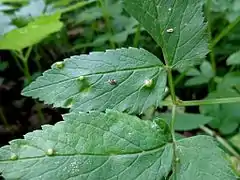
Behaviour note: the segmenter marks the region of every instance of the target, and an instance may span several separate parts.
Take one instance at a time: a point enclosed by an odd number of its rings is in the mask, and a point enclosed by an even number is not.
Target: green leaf
[[[215,128],[219,130],[222,134],[229,134],[234,132],[239,127],[240,121],[240,113],[239,109],[240,103],[232,103],[228,104],[222,104],[208,105],[204,105],[200,106],[200,110],[202,114],[213,117],[213,119],[210,123],[209,125],[213,128]],[[229,97],[239,97],[239,94],[233,90],[228,86],[228,87],[222,86],[225,88],[220,90],[219,89],[215,92],[210,93],[206,99],[226,98]]]
[[[201,74],[210,80],[210,79],[214,77],[214,72],[211,65],[208,61],[204,61],[200,66]]]
[[[200,75],[200,72],[195,68],[191,68],[187,71],[186,76],[196,76]]]
[[[77,111],[85,111],[96,110],[103,111],[106,109],[116,109],[120,111],[127,111],[131,113],[136,112],[141,113],[146,109],[152,105],[156,106],[160,105],[160,102],[163,95],[166,84],[166,73],[160,60],[149,52],[143,49],[129,48],[130,49],[121,48],[123,49],[112,50],[108,50],[105,52],[93,52],[88,55],[74,56],[62,62],[55,63],[52,67],[52,69],[47,71],[39,78],[29,86],[23,90],[23,95],[35,98],[39,98],[49,104],[54,104],[55,107],[72,107],[72,110]]]
[[[196,76],[189,79],[185,82],[185,86],[192,86],[205,84],[209,82],[209,79],[207,77],[200,75],[202,76]]]
[[[30,0],[0,0],[0,3],[26,3]]]
[[[10,145],[0,148],[0,170],[5,179],[39,179],[50,180],[54,179],[63,180],[69,179],[76,180],[80,179],[83,180],[115,179],[124,180],[153,180],[157,179],[161,180],[166,179],[171,172],[172,159],[173,155],[169,129],[160,129],[164,123],[163,121],[160,126],[154,122],[141,120],[136,117],[110,110],[105,114],[97,112],[83,113],[72,113],[64,116],[65,121],[59,122],[55,126],[47,125],[43,126],[43,130],[39,130],[26,134],[24,139],[11,141]],[[234,175],[228,163],[224,158],[223,151],[216,146],[216,144],[211,137],[202,136],[181,140],[177,142],[177,154],[180,158],[180,162],[177,173],[177,179],[182,180],[211,180],[215,179],[220,180],[233,180],[238,179]]]
[[[240,150],[240,133],[237,134],[229,139],[232,144],[237,148]]]
[[[161,47],[163,51],[165,59],[168,63],[168,65],[176,69],[186,68],[197,64],[202,61],[202,60],[208,52],[208,47],[206,31],[206,24],[202,15],[202,8],[203,0],[161,0],[163,1],[155,0],[124,0],[125,7],[127,11],[139,21],[151,35],[155,40]]]
[[[26,135],[24,140],[16,140],[12,141],[10,146],[5,146],[0,149],[0,170],[6,179],[39,179],[50,180],[55,179],[62,180],[71,179],[75,180],[80,179],[98,180],[99,179],[126,179],[130,180],[143,179],[154,180],[157,178],[162,179],[170,172],[172,159],[171,146],[168,145],[170,133],[164,134],[158,125],[150,121],[143,121],[135,117],[108,110],[106,114],[93,112],[89,113],[73,113],[64,116],[65,121],[57,123],[55,126],[45,125],[42,131],[35,131]]]
[[[212,119],[212,117],[205,116],[200,114],[182,113],[177,113],[176,115],[175,130],[182,131],[197,129],[202,125],[208,124]],[[158,117],[165,119],[169,123],[171,120],[171,116],[173,115],[165,113],[167,114],[162,114],[159,116]]]
[[[15,29],[4,35],[0,40],[0,49],[13,50],[17,50],[19,51],[25,48],[33,45],[40,42],[40,41],[49,36],[49,35],[58,31],[62,28],[63,24],[63,23],[59,21],[60,17],[60,13],[58,13],[48,16],[41,16],[32,22],[31,22],[26,26],[21,28]]]
[[[223,77],[223,78],[221,82],[222,83],[219,83],[217,87],[217,91],[222,94],[222,95],[226,97],[226,90],[233,92],[229,94],[228,97],[239,97],[240,87],[240,72],[232,72],[227,74]]]
[[[240,51],[238,51],[236,52],[230,56],[229,57],[227,60],[227,65],[240,65]]]
[[[180,159],[177,172],[177,179],[180,180],[235,180],[239,178],[233,175],[232,169],[227,165],[226,161],[226,156],[221,149],[217,147],[216,143],[211,137],[205,136],[198,136],[186,139],[179,141],[177,148],[177,153]]]

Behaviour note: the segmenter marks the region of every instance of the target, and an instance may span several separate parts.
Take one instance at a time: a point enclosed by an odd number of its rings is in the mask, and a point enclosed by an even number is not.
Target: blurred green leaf
[[[240,133],[238,133],[229,139],[232,144],[237,148],[240,150]]]
[[[200,71],[195,68],[191,68],[187,71],[186,76],[197,76],[202,74],[199,72]]]
[[[201,114],[183,113],[177,113],[176,116],[175,126],[175,130],[181,131],[185,131],[190,130],[197,129],[202,125],[208,124],[213,118],[208,116],[201,115]],[[169,123],[170,123],[172,116],[170,113],[165,113],[167,114],[161,114],[157,117],[159,117],[165,120]]]
[[[227,60],[227,65],[240,65],[240,51],[238,51],[236,52],[230,56]]]
[[[30,0],[28,4],[24,6],[17,11],[15,13],[17,17],[32,18],[38,17],[42,15],[43,15],[43,14],[47,7],[47,5],[46,5],[44,0]]]
[[[11,24],[11,18],[3,13],[1,11],[0,13],[0,42],[2,37],[1,36],[2,35],[3,35],[8,32],[16,28],[15,26]]]
[[[211,65],[208,61],[204,61],[200,66],[201,74],[210,80],[210,79],[214,77],[214,73]]]
[[[30,0],[0,0],[0,3],[26,3]]]
[[[221,133],[225,134],[229,134],[235,131],[238,127],[240,123],[240,110],[239,112],[240,103],[232,103],[230,104],[224,104],[206,105],[200,106],[200,109],[202,113],[208,116],[212,116],[213,117],[213,121],[209,124],[212,128],[214,128],[218,129]],[[218,84],[217,89],[215,92],[210,93],[206,99],[222,98],[231,97],[238,97],[240,96],[239,92],[240,86],[240,79],[239,72],[234,72],[226,75],[221,82],[221,83]]]
[[[33,45],[40,42],[42,40],[47,37],[51,34],[61,30],[63,24],[60,20],[59,22],[60,17],[60,13],[58,13],[48,16],[41,16],[32,22],[31,22],[26,26],[21,28],[15,29],[4,35],[0,40],[0,49],[12,50],[16,50],[19,51],[25,48]]]
[[[189,79],[185,82],[185,86],[193,86],[205,84],[209,82],[209,79],[204,76],[200,75],[201,76],[196,76]]]
[[[14,7],[9,5],[1,4],[1,1],[0,4],[0,12],[3,11],[10,10],[14,9]],[[1,22],[1,18],[0,20]]]
[[[10,64],[6,61],[0,61],[0,72],[5,70],[9,65]]]
[[[189,79],[185,82],[185,86],[193,86],[205,84],[209,82],[214,76],[214,74],[211,64],[207,61],[203,61],[203,62],[200,66],[200,73],[197,69],[193,69],[193,67],[190,72],[186,72],[188,73],[188,76],[193,76],[195,77],[193,77]],[[195,76],[193,75],[197,75]]]

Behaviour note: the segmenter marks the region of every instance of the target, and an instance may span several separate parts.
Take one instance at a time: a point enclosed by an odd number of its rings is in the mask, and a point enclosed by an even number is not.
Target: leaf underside
[[[185,69],[189,67],[200,63],[205,56],[208,52],[208,47],[206,29],[206,24],[203,17],[202,8],[203,0],[140,0],[124,0],[124,4],[127,11],[139,21],[162,48],[165,60],[168,62],[168,65],[175,69]]]
[[[94,180],[104,179],[119,180],[145,180],[166,179],[171,172],[172,151],[170,131],[161,129],[155,122],[141,120],[136,117],[121,113],[111,110],[107,110],[106,114],[98,112],[82,113],[72,113],[64,116],[65,121],[58,123],[54,126],[47,125],[43,126],[43,130],[39,130],[26,134],[24,140],[15,140],[10,142],[10,145],[0,148],[0,170],[4,178],[9,179],[53,180],[51,179],[66,180],[70,179],[73,180],[83,179]],[[199,180],[232,180],[236,179],[224,157],[222,150],[218,148],[211,137],[201,136],[177,141],[177,153],[180,159],[178,166],[177,180],[190,180],[194,179]]]
[[[61,64],[57,63],[52,66],[52,69],[47,71],[39,78],[29,86],[23,90],[23,95],[38,98],[48,104],[52,104],[56,107],[71,107],[73,111],[84,111],[84,112],[92,110],[103,111],[106,109],[116,109],[120,111],[124,111],[141,113],[147,108],[152,105],[159,106],[166,84],[166,73],[160,60],[149,52],[143,49],[129,48],[130,49],[121,48],[123,49],[112,50],[108,50],[105,52],[94,52],[87,55],[74,56],[66,60]],[[144,86],[146,80],[152,80],[152,83],[150,87]]]

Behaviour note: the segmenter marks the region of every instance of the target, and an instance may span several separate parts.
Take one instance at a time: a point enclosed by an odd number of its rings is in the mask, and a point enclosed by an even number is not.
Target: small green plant
[[[162,61],[146,50],[135,48],[123,48],[101,52],[93,52],[88,55],[73,56],[63,61],[53,64],[51,69],[47,71],[40,77],[23,90],[22,94],[29,97],[38,98],[48,104],[52,104],[56,107],[69,108],[71,113],[64,115],[64,121],[60,122],[53,126],[45,125],[39,130],[26,134],[24,139],[12,140],[10,144],[0,149],[0,170],[4,179],[41,179],[48,180],[57,179],[61,180],[72,179],[103,179],[152,180],[156,179],[191,180],[235,180],[239,178],[231,167],[227,156],[212,137],[201,135],[189,138],[176,138],[175,129],[188,130],[199,126],[211,135],[223,141],[219,136],[203,125],[213,120],[202,115],[184,114],[177,114],[177,107],[194,106],[201,106],[202,111],[207,114],[215,112],[210,110],[213,105],[235,103],[240,102],[240,98],[233,95],[223,98],[217,94],[214,98],[194,101],[183,101],[178,99],[175,92],[172,71],[187,71],[196,65],[201,64],[208,53],[207,25],[202,14],[203,2],[199,0],[167,0],[163,1],[153,0],[123,0],[124,8],[146,29],[162,49],[164,59]],[[171,106],[171,115],[167,114],[145,121],[133,115],[141,115],[151,107],[156,108],[160,106]],[[206,74],[208,78],[206,82],[211,81],[215,73],[202,68],[201,73]],[[197,118],[202,120],[192,124],[177,123],[189,119]],[[166,94],[167,82],[171,97],[170,101],[163,100]],[[228,60],[234,64],[235,60]],[[220,88],[224,83],[223,79]]]

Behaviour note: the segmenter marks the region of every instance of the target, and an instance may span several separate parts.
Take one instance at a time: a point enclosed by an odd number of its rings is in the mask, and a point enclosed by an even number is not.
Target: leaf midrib
[[[115,70],[100,72],[86,74],[82,74],[82,75],[81,74],[77,77],[72,78],[64,80],[58,81],[54,83],[49,84],[41,86],[34,88],[29,89],[31,90],[23,91],[23,94],[26,93],[34,91],[40,89],[45,88],[51,86],[52,86],[63,83],[75,80],[79,78],[79,76],[89,76],[102,75],[114,73],[121,72],[133,71],[137,72],[135,71],[140,71],[146,69],[150,69],[148,70],[158,68],[164,70],[164,65],[160,64],[158,66],[154,65],[156,66],[141,67],[137,68],[127,68],[119,70]],[[42,77],[44,77],[44,73]],[[51,69],[50,71],[52,71]]]
[[[166,143],[166,144],[155,147],[154,148],[143,151],[131,152],[129,152],[118,154],[111,153],[107,154],[102,154],[84,153],[66,154],[59,154],[57,153],[51,156],[47,155],[43,156],[31,157],[20,158],[16,160],[15,161],[15,162],[20,161],[24,161],[38,159],[46,158],[63,157],[67,157],[72,156],[70,157],[77,156],[93,156],[104,157],[115,156],[113,157],[122,156],[144,155],[153,153],[157,152],[170,145],[172,144],[167,142]],[[14,162],[14,160],[10,160],[10,159],[8,160],[0,160],[0,164],[3,163]]]

